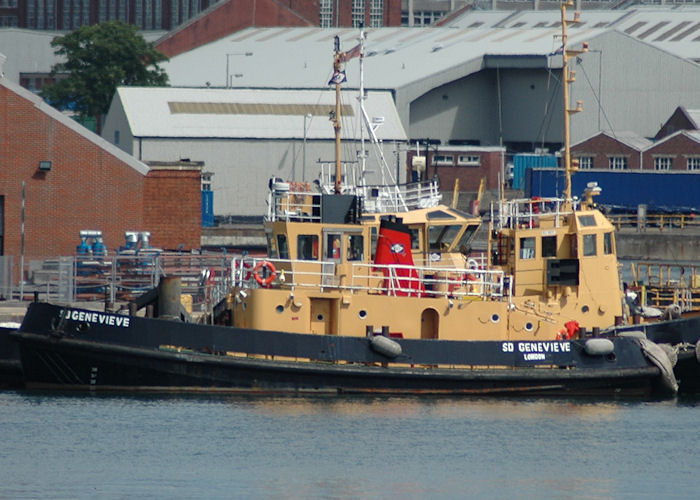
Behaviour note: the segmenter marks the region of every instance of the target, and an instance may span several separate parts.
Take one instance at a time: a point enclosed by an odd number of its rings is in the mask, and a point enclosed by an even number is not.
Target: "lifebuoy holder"
[[[258,262],[254,268],[253,272],[253,276],[255,280],[260,286],[264,287],[268,287],[274,280],[276,276],[276,270],[274,266],[270,261],[264,260],[265,261]],[[261,272],[263,275],[267,274],[266,277],[261,276]]]

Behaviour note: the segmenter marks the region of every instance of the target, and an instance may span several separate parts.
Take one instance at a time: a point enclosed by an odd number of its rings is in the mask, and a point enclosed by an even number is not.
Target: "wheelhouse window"
[[[442,225],[438,226],[434,225],[429,226],[428,234],[429,240],[429,250],[434,251],[444,251],[448,250],[462,228],[461,225],[456,224],[454,225]]]
[[[409,230],[411,241],[411,249],[414,250],[421,250],[420,239],[420,229],[418,228],[409,228]]]
[[[625,156],[609,156],[609,168],[612,170],[628,170],[628,158]]]
[[[318,256],[319,242],[318,235],[298,235],[297,242],[298,259],[303,260],[318,260],[319,254]]]
[[[672,157],[665,156],[661,157],[654,157],[654,169],[657,171],[666,171],[671,170],[672,162]]]
[[[277,237],[277,243],[279,255],[279,259],[289,259],[289,249],[286,235],[280,233]]]
[[[348,235],[347,261],[360,261],[364,259],[364,239],[362,235]]]
[[[597,254],[596,247],[596,234],[587,234],[583,236],[583,256],[594,256]]]
[[[542,258],[551,257],[556,257],[556,236],[542,236]]]
[[[469,253],[471,241],[473,237],[479,226],[477,225],[469,225],[465,230],[460,238],[456,248],[459,251],[464,254]]]
[[[329,234],[326,236],[325,255],[326,258],[332,260],[339,260],[341,255],[341,234]]]
[[[520,239],[520,259],[535,259],[535,237],[525,237]]]
[[[582,227],[595,227],[596,225],[595,217],[592,215],[581,215],[578,217],[579,223]]]
[[[607,233],[604,233],[603,239],[604,247],[604,254],[608,255],[613,253],[614,252],[613,243],[613,236],[611,232]]]

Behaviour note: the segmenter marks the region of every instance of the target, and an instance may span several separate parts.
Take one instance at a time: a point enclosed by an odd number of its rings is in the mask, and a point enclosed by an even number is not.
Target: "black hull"
[[[20,357],[19,348],[16,342],[12,339],[10,334],[15,329],[0,327],[0,388],[19,388],[23,386],[24,380]]]
[[[616,327],[611,333],[621,334],[626,332],[637,331],[643,332],[646,338],[658,344],[669,344],[673,346],[679,346],[680,350],[677,363],[674,367],[674,374],[679,384],[679,393],[700,393],[700,362],[696,355],[696,347],[700,341],[700,314],[677,319],[633,325],[628,325],[621,327]]]
[[[45,304],[32,304],[19,331],[12,334],[19,343],[23,369],[28,387],[52,387],[81,389],[221,391],[261,393],[274,392],[381,393],[400,394],[457,394],[648,395],[660,390],[660,370],[645,358],[636,340],[631,338],[614,339],[614,355],[587,355],[582,341],[533,343],[485,342],[460,342],[400,339],[402,354],[391,360],[371,348],[369,339],[267,332],[130,317],[127,325],[103,324],[117,321],[113,316],[62,308]],[[430,368],[426,365],[498,366],[507,368]]]

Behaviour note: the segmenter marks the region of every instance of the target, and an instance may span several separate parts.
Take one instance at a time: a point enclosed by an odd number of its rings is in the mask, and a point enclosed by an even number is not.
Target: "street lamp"
[[[251,56],[254,54],[251,52],[240,52],[236,53],[226,53],[226,81],[225,88],[231,88],[230,64],[230,56]]]
[[[309,120],[313,117],[310,113],[304,115],[303,141],[302,162],[302,182],[305,182],[305,174],[306,154],[306,150],[307,128],[307,120]]]

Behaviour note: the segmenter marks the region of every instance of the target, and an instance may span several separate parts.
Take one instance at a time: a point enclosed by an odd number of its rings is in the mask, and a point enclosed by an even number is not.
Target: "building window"
[[[384,4],[384,0],[370,0],[370,27],[374,28],[383,26],[383,18]]]
[[[666,171],[671,170],[672,162],[672,157],[654,157],[654,169],[657,171]]]
[[[592,169],[593,167],[593,156],[580,156],[578,157],[579,165],[579,169]]]
[[[481,157],[478,155],[458,155],[458,166],[475,166],[477,167],[481,165]]]
[[[352,27],[357,28],[364,26],[365,12],[365,0],[352,0]]]
[[[696,171],[700,170],[700,157],[688,157],[687,160],[687,170],[692,171]]]
[[[453,155],[437,155],[437,154],[433,156],[433,164],[437,166],[453,166],[454,164],[454,159]]]
[[[114,143],[115,145],[119,145],[120,143],[120,132],[119,130],[115,130],[114,133]]]
[[[609,168],[612,170],[626,170],[628,167],[628,160],[626,156],[609,156]]]
[[[333,27],[333,0],[321,0],[320,5],[320,27],[325,28]]]

